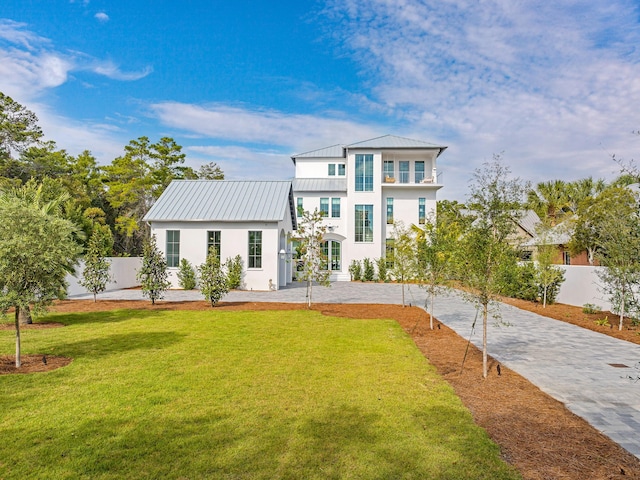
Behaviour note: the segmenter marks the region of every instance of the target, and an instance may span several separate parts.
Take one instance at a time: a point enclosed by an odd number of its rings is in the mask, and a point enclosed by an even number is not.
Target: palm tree
[[[570,211],[570,200],[568,184],[561,180],[553,180],[555,181],[542,182],[538,183],[534,189],[529,190],[527,197],[527,207],[535,211],[541,219],[549,219],[551,225],[555,225],[560,222],[566,213]]]

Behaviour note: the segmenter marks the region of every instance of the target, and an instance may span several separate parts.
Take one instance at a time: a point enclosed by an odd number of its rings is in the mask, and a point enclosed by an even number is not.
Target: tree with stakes
[[[168,280],[167,264],[164,257],[157,247],[155,234],[147,239],[143,245],[143,252],[142,265],[137,274],[137,279],[141,285],[143,295],[151,299],[153,305],[155,301],[164,298],[164,292],[172,285]]]
[[[326,256],[323,251],[323,241],[326,230],[326,226],[322,225],[323,217],[321,212],[315,209],[313,213],[307,211],[303,211],[298,226],[296,238],[299,242],[300,258],[302,262],[302,270],[299,275],[298,279],[307,283],[307,307],[311,308],[312,300],[313,282],[317,282],[319,285],[330,286],[330,272],[328,269],[328,261]]]

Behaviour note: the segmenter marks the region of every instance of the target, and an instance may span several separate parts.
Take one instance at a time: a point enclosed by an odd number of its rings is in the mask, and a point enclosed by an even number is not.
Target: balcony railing
[[[432,172],[433,177],[427,177],[424,172],[414,172],[413,181],[411,183],[411,176],[410,172],[403,171],[401,172],[390,172],[386,171],[388,172],[384,172],[383,179],[383,183],[390,184],[437,184],[437,179],[434,172]]]

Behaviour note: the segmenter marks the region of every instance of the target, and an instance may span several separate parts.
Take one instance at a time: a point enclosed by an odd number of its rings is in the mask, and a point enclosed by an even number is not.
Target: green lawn
[[[251,312],[222,312],[214,310],[202,312],[123,311],[51,316],[47,319],[68,324],[64,328],[23,331],[23,352],[63,355],[75,359],[69,366],[48,373],[0,376],[0,479],[126,478],[233,479],[312,478],[361,479],[512,479],[520,476],[499,459],[498,449],[474,423],[468,411],[394,321],[341,319],[306,311]],[[13,331],[1,331],[0,353],[13,353]]]

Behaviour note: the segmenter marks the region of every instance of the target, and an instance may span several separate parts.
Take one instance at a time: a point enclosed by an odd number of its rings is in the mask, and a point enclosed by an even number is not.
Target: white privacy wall
[[[110,270],[112,281],[106,286],[106,291],[134,287],[139,285],[136,279],[137,272],[141,266],[142,260],[140,257],[111,257],[107,259],[111,262]],[[67,275],[66,280],[69,285],[67,291],[68,296],[80,295],[90,293],[78,283],[82,276],[82,272],[84,268],[84,262],[82,259],[76,268],[76,275]]]
[[[576,306],[582,306],[588,303],[597,305],[603,310],[607,310],[611,311],[612,307],[609,301],[601,291],[601,283],[596,272],[603,267],[583,266],[558,265],[565,271],[565,280],[561,286],[556,302]]]

